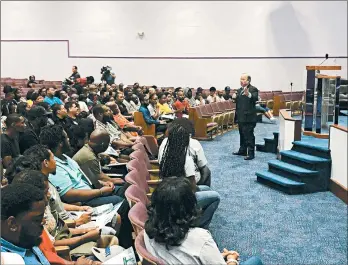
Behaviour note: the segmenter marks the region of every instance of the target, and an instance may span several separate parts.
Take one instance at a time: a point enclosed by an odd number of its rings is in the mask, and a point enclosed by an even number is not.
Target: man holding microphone
[[[240,147],[238,151],[232,154],[237,155],[245,156],[244,160],[250,160],[254,159],[255,155],[255,141],[254,130],[257,121],[257,117],[255,105],[258,100],[258,89],[250,84],[251,80],[251,76],[247,74],[242,74],[240,81],[241,87],[233,96],[236,102],[236,111],[237,121],[239,129],[240,139]]]

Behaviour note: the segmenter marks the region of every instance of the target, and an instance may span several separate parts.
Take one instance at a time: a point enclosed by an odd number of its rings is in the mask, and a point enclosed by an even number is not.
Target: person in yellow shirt
[[[174,113],[174,112],[168,104],[167,102],[167,98],[165,94],[163,93],[159,93],[158,96],[159,102],[157,104],[158,110],[159,108],[160,115],[166,114],[170,114]]]

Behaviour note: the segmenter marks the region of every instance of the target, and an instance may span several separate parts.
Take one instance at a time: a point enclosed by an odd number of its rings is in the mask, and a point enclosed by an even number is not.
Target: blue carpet
[[[238,130],[234,130],[224,135],[216,137],[212,142],[201,142],[206,154],[212,174],[212,188],[220,193],[222,199],[219,208],[216,212],[210,226],[210,230],[218,244],[220,249],[226,248],[239,251],[243,260],[253,255],[259,256],[265,264],[280,265],[284,264],[295,265],[299,264],[314,265],[335,264],[340,265],[347,264],[347,206],[330,192],[321,192],[303,195],[287,195],[262,185],[256,182],[255,172],[261,170],[267,170],[267,162],[275,158],[275,154],[256,152],[256,158],[251,161],[244,161],[242,157],[233,156],[231,152],[239,150],[239,137]],[[263,137],[272,137],[272,133],[278,130],[278,126],[266,122],[258,123],[255,129],[256,142],[263,142]]]

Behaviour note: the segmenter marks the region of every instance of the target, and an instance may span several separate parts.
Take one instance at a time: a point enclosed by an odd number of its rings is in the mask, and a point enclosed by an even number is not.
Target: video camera
[[[107,77],[111,75],[111,73],[112,67],[108,66],[103,66],[101,69],[101,75],[102,73],[101,81],[107,81]]]

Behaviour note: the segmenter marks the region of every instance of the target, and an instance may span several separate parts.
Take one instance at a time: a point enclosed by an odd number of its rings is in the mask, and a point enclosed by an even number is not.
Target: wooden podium
[[[337,71],[341,70],[341,66],[306,66],[307,74],[306,92],[305,96],[304,115],[304,135],[320,135],[324,138],[328,137],[328,134],[322,135],[322,129],[328,127],[328,122],[331,121],[338,125],[339,107],[339,100],[340,76],[332,75],[326,75],[320,74],[320,71]]]

